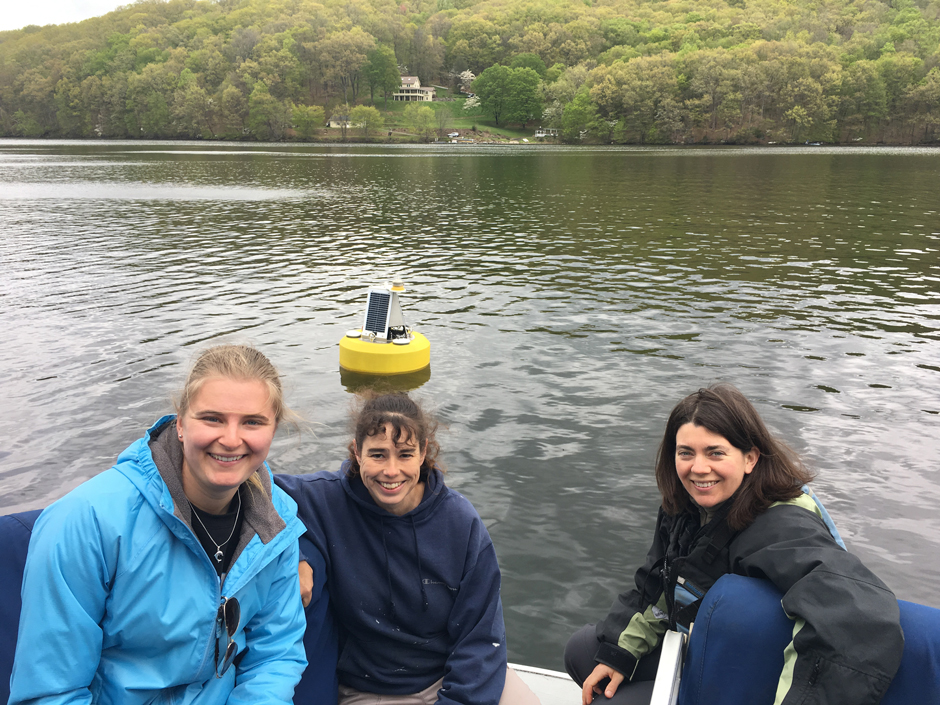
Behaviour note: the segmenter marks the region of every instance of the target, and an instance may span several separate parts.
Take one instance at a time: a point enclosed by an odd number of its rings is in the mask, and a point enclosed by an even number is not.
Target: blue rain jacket
[[[22,590],[23,602],[9,703],[98,703],[103,705],[184,704],[289,704],[306,663],[302,642],[305,623],[298,582],[298,540],[305,527],[296,517],[296,503],[274,485],[266,465],[258,471],[271,499],[253,500],[254,516],[246,509],[239,550],[222,583],[190,526],[174,510],[174,499],[155,462],[148,442],[175,419],[167,415],[120,455],[115,466],[86,482],[47,508],[38,519],[31,538]],[[242,615],[234,638],[238,645],[236,662],[221,679],[215,676],[216,618],[221,596],[238,598]],[[253,524],[269,526],[267,543],[263,543]]]

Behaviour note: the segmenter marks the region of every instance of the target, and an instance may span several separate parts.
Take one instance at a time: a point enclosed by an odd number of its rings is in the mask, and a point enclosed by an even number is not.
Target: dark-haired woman
[[[435,438],[436,422],[405,394],[388,394],[368,399],[354,419],[355,430],[348,457],[339,471],[300,476],[277,475],[276,482],[299,503],[298,514],[308,529],[301,541],[302,554],[309,541],[326,559],[331,605],[340,627],[339,705],[498,705],[537,705],[538,701],[514,672],[507,670],[505,634],[500,597],[500,573],[493,544],[477,512],[466,499],[446,486],[436,460],[439,448]]]
[[[794,623],[793,640],[785,651],[774,705],[877,705],[900,664],[903,641],[896,598],[883,583],[839,543],[838,534],[827,525],[828,515],[803,486],[812,478],[796,455],[769,432],[751,403],[731,385],[717,385],[688,396],[672,410],[658,454],[655,476],[663,498],[653,542],[644,565],[635,574],[635,588],[621,594],[603,622],[580,629],[568,642],[565,654],[567,671],[583,688],[583,704],[603,702],[613,705],[634,705],[649,702],[662,637],[667,629],[688,630],[704,594],[722,574],[731,573],[771,580],[784,594],[782,605]]]

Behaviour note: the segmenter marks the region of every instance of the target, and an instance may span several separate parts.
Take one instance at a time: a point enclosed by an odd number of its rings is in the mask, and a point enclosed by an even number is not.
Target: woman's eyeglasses
[[[222,678],[233,662],[237,652],[237,646],[233,638],[238,629],[240,617],[240,608],[237,599],[233,597],[224,599],[218,610],[216,621],[216,678]],[[220,640],[227,637],[225,649],[220,649]],[[219,653],[223,654],[221,658]]]

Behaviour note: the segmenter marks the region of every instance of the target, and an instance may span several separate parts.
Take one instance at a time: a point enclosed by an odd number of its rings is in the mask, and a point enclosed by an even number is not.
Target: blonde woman
[[[296,516],[296,504],[273,484],[265,459],[278,426],[286,414],[278,372],[262,353],[247,346],[217,346],[199,356],[184,386],[176,416],[165,416],[119,456],[116,464],[47,508],[36,523],[29,549],[22,591],[23,602],[9,703],[110,703],[289,704],[306,663],[302,643],[305,624],[297,577],[298,539],[305,529]]]

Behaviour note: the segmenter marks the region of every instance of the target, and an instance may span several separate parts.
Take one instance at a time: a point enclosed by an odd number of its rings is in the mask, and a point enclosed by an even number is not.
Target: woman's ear
[[[357,463],[361,466],[362,464],[361,457],[355,439],[352,442],[352,447],[353,453],[356,458]]]
[[[423,465],[426,457],[428,446],[428,440],[426,439],[420,452],[420,460],[419,465]]]
[[[745,466],[745,474],[750,474],[755,466],[760,456],[760,451],[755,447],[750,448],[752,449],[744,454]]]

